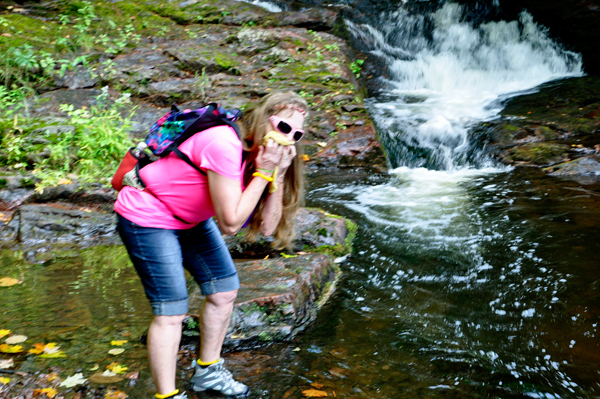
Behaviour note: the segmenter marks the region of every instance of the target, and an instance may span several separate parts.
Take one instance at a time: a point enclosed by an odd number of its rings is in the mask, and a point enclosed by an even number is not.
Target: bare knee
[[[153,324],[155,324],[160,327],[168,327],[181,326],[181,325],[183,321],[186,316],[185,314],[181,315],[175,315],[171,316],[157,315],[154,317]]]
[[[223,306],[230,306],[236,300],[238,290],[234,290],[232,291],[222,292],[211,294],[206,296],[206,300],[211,304],[218,307]]]

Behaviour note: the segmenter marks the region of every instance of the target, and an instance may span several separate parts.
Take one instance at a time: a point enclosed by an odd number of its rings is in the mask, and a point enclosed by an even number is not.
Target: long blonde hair
[[[274,92],[264,97],[258,102],[245,109],[241,122],[243,130],[242,140],[244,150],[248,152],[244,174],[244,184],[248,186],[256,167],[255,160],[259,148],[267,131],[269,117],[282,111],[288,106],[298,107],[308,113],[308,104],[304,99],[292,91],[286,92]],[[304,164],[302,158],[302,148],[299,142],[295,144],[297,153],[288,169],[284,178],[283,191],[282,216],[275,230],[272,246],[277,249],[290,248],[295,234],[294,229],[294,221],[298,208],[303,204],[304,196]],[[268,187],[259,201],[250,221],[247,236],[249,240],[255,241],[258,236],[262,222],[262,213],[268,193]],[[291,115],[294,110],[288,109]]]

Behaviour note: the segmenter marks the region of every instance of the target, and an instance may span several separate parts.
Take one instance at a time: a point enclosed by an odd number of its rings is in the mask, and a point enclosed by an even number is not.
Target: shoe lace
[[[227,384],[232,384],[230,385],[237,386],[242,385],[242,384],[234,380],[234,379],[231,372],[227,369],[224,366],[220,365],[217,371],[218,375],[225,380]]]

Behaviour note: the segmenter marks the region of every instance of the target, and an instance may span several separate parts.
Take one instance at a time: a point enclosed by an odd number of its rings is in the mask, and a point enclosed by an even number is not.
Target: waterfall
[[[473,143],[471,129],[481,122],[494,118],[502,108],[499,99],[522,93],[548,81],[565,77],[583,75],[580,55],[564,50],[549,38],[547,30],[536,24],[529,12],[522,12],[518,21],[501,21],[484,23],[477,26],[468,22],[462,5],[447,2],[437,10],[424,15],[414,15],[401,6],[398,10],[379,15],[373,23],[363,24],[347,21],[347,25],[357,46],[377,59],[387,67],[387,76],[371,77],[379,80],[380,91],[365,101],[381,136],[392,166],[422,167],[435,170],[449,170],[488,167],[492,164]]]
[[[386,176],[369,176],[367,181],[340,180],[307,192],[308,199],[325,208],[345,207],[358,224],[361,240],[346,265],[348,272],[346,294],[351,312],[361,312],[378,321],[371,344],[362,341],[370,358],[389,359],[397,345],[399,354],[411,352],[395,366],[414,369],[416,387],[432,375],[428,393],[412,396],[515,396],[521,390],[529,397],[569,397],[578,390],[577,359],[571,365],[571,352],[551,348],[570,348],[584,338],[569,331],[583,331],[582,322],[568,311],[582,307],[567,300],[556,307],[570,289],[570,260],[560,254],[582,241],[580,237],[571,241],[565,222],[548,222],[582,211],[578,209],[543,210],[546,204],[553,205],[544,175],[502,166],[488,156],[479,135],[487,121],[497,118],[506,98],[535,91],[537,86],[552,80],[583,75],[581,56],[564,49],[525,11],[515,21],[470,22],[464,6],[448,2],[435,10],[422,11],[434,4],[426,1],[404,0],[401,5],[376,17],[365,15],[369,11],[365,6],[348,25],[355,48],[369,55],[366,70],[371,95],[365,101],[393,170]],[[386,347],[379,341],[392,331],[398,331],[393,344]],[[597,325],[592,321],[585,326],[595,333]],[[557,323],[565,323],[564,329],[556,333]],[[419,355],[423,365],[419,374]],[[437,389],[449,390],[436,395]]]

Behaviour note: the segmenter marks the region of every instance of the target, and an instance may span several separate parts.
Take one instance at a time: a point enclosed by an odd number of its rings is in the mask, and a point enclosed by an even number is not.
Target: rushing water
[[[337,322],[335,340],[323,335],[328,349],[318,349],[331,359],[338,346],[343,347],[347,377],[353,375],[355,383],[345,394],[354,397],[519,397],[583,397],[599,395],[597,316],[598,233],[591,227],[599,221],[598,188],[556,182],[537,172],[512,171],[493,162],[473,137],[473,127],[498,115],[502,99],[536,89],[537,85],[557,78],[582,75],[580,56],[560,49],[525,11],[518,21],[470,24],[459,4],[446,3],[433,12],[413,15],[403,7],[381,14],[367,23],[347,22],[356,44],[386,65],[386,77],[378,77],[380,90],[366,101],[394,168],[388,177],[367,181],[320,183],[308,195],[320,207],[357,218],[362,232],[355,255],[348,262],[341,314],[330,313]]]
[[[356,44],[387,65],[386,77],[378,77],[381,89],[366,101],[394,168],[386,175],[326,176],[312,179],[307,193],[308,203],[351,218],[359,224],[354,252],[342,266],[345,275],[335,295],[322,311],[314,328],[294,342],[227,356],[234,372],[253,387],[253,398],[300,398],[309,387],[327,392],[330,397],[357,398],[498,397],[583,398],[600,396],[600,352],[598,334],[600,287],[598,254],[600,250],[600,187],[556,180],[534,170],[513,170],[493,163],[473,135],[473,127],[498,115],[502,99],[525,92],[546,81],[582,74],[580,56],[561,50],[526,12],[517,21],[470,24],[460,5],[449,3],[427,13],[413,14],[403,6],[367,20],[347,22]],[[24,290],[4,290],[2,300],[14,304],[0,311],[0,326],[30,336],[35,342],[57,341],[67,353],[68,360],[41,360],[31,356],[21,367],[31,371],[56,363],[87,375],[94,364],[110,361],[106,353],[113,339],[131,339],[119,362],[142,372],[137,386],[118,385],[133,398],[149,397],[152,391],[142,346],[134,340],[145,328],[151,313],[122,247],[88,249],[33,267],[23,262],[21,253],[2,254],[2,271],[29,276]]]

